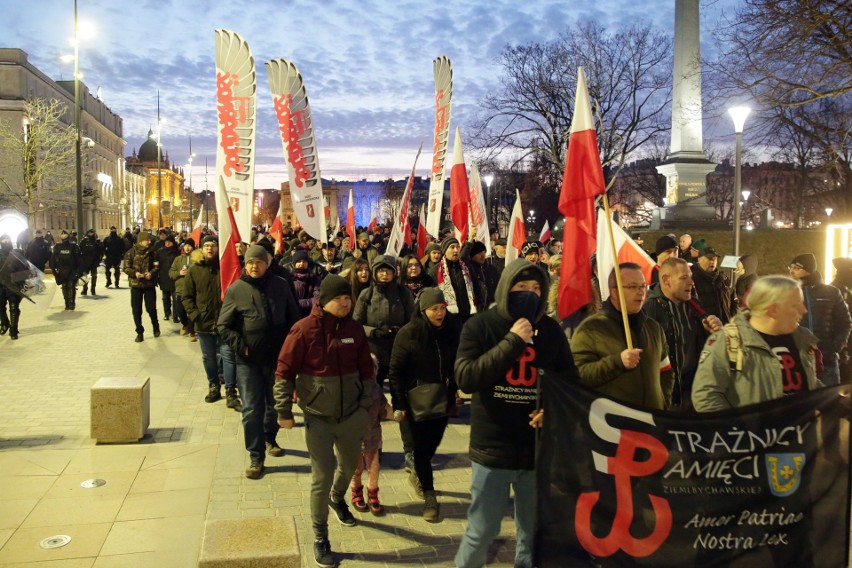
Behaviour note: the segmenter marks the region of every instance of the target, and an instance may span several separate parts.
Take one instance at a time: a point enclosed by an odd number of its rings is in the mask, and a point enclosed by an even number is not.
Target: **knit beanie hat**
[[[803,269],[809,273],[814,273],[817,269],[817,263],[815,255],[811,253],[804,253],[806,254],[801,254],[792,259],[791,264],[797,264],[801,265]]]
[[[472,257],[482,252],[486,252],[486,248],[485,244],[479,241],[474,241],[471,246],[470,252],[470,256]]]
[[[433,251],[441,251],[441,246],[436,243],[432,242],[431,242],[426,245],[425,252],[425,254],[429,255],[428,254]]]
[[[218,240],[215,236],[209,235],[204,237],[201,241],[201,246],[203,246],[208,243],[212,243],[218,246]]]
[[[659,238],[656,242],[655,249],[655,253],[658,255],[668,250],[673,249],[677,249],[679,245],[675,239],[667,235],[666,235]]]
[[[417,302],[419,311],[422,312],[431,307],[437,304],[446,304],[445,296],[439,288],[428,287],[422,289],[417,296]]]
[[[137,242],[147,241],[151,241],[151,234],[147,232],[143,231],[141,231],[137,236]]]
[[[533,252],[539,252],[540,247],[538,241],[531,241],[526,243],[522,246],[521,253],[523,257]]]
[[[309,255],[307,251],[303,250],[298,250],[292,255],[291,259],[294,266],[297,262],[309,260]]]
[[[348,281],[339,275],[329,274],[323,280],[320,286],[320,290],[319,303],[321,307],[326,305],[330,301],[339,296],[344,295],[349,296],[352,292]]]
[[[253,260],[259,260],[269,264],[269,259],[268,254],[265,248],[259,245],[251,245],[247,250],[244,256],[244,259],[246,263]]]
[[[453,244],[460,245],[459,240],[454,237],[448,237],[442,240],[440,245],[442,254],[446,254],[447,249]]]

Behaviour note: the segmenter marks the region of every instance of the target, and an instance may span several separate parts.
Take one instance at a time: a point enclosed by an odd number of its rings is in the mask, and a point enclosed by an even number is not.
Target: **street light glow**
[[[749,198],[751,194],[752,193],[748,190],[743,190],[741,193],[744,201],[748,201]]]
[[[727,109],[734,123],[735,133],[739,134],[743,132],[744,124],[746,119],[751,111],[750,107],[744,106],[738,106]]]

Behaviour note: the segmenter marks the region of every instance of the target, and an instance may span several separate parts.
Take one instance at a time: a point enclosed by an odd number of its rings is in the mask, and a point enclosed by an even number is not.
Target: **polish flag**
[[[350,241],[350,250],[354,250],[356,243],[355,208],[354,210],[353,193],[351,188],[350,188],[347,212],[346,225],[345,229]]]
[[[221,294],[223,299],[227,288],[240,277],[242,271],[236,247],[241,241],[240,233],[235,218],[234,213],[229,201],[223,178],[219,176],[218,190],[216,194],[217,214],[219,221],[219,240],[220,274]]]
[[[368,226],[368,233],[373,234],[376,230],[378,228],[377,217],[378,216],[374,215],[371,220]]]
[[[450,185],[451,217],[455,231],[455,237],[462,243],[466,242],[469,232],[469,209],[470,203],[469,184],[464,159],[459,127],[457,127],[455,133],[453,163],[451,170]]]
[[[332,240],[335,236],[336,238],[340,231],[340,219],[339,216],[336,220],[336,224],[333,230],[333,232],[331,236]]]
[[[487,257],[491,256],[492,243],[491,242],[487,210],[485,202],[485,196],[483,191],[478,168],[476,163],[472,162],[470,167],[469,186],[471,226],[476,227],[476,239],[485,245]]]
[[[190,236],[195,244],[195,247],[201,247],[202,222],[203,208],[203,204],[200,209],[198,218],[194,225],[192,230]]]
[[[605,194],[605,185],[589,98],[585,78],[584,70],[581,66],[578,70],[577,87],[565,168],[559,202],[559,210],[565,217],[563,236],[563,251],[558,298],[559,318],[564,319],[592,301],[591,266],[590,259],[596,248],[596,233],[594,207],[595,196]]]
[[[509,222],[506,255],[506,264],[510,263],[520,256],[520,252],[526,240],[526,234],[524,226],[522,207],[518,189],[516,189],[516,199]]]
[[[551,231],[549,226],[549,222],[545,219],[545,223],[540,234],[539,241],[544,244],[545,244],[552,239]]]
[[[602,300],[606,300],[609,296],[608,277],[615,265],[606,226],[608,221],[611,224],[618,264],[629,262],[635,263],[642,267],[642,272],[648,285],[652,283],[652,273],[656,264],[646,252],[612,219],[607,220],[604,210],[599,210],[597,218],[597,250],[596,255]]]
[[[283,238],[283,224],[282,220],[283,198],[280,198],[279,203],[279,209],[271,227],[269,228],[268,232],[275,240],[275,253],[278,254],[281,250]]]
[[[417,257],[422,259],[425,255],[425,249],[429,241],[429,236],[426,227],[425,204],[421,204],[419,216],[419,223],[417,233]]]

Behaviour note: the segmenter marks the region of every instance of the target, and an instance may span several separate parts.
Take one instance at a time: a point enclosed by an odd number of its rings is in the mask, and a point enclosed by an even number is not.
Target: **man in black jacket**
[[[79,245],[81,252],[82,275],[89,275],[89,281],[84,280],[81,295],[87,296],[89,284],[91,284],[91,292],[92,296],[96,296],[97,270],[104,253],[103,245],[98,239],[94,229],[89,229],[81,240]]]
[[[442,258],[429,269],[429,275],[437,287],[442,290],[447,301],[447,308],[449,312],[456,314],[461,325],[479,310],[485,308],[485,298],[469,263],[460,258],[461,247],[459,241],[453,237],[446,237],[441,243]]]
[[[498,535],[511,485],[515,495],[516,552],[514,566],[520,568],[532,568],[535,509],[535,428],[540,427],[544,418],[537,405],[538,381],[580,380],[567,340],[558,323],[545,315],[549,278],[542,268],[519,258],[505,267],[498,285],[493,306],[470,319],[462,330],[455,368],[455,378],[460,389],[473,395],[471,409],[470,455],[472,467],[471,505],[468,514],[468,525],[455,558],[457,568],[478,568],[484,565],[490,542]]]
[[[44,273],[45,267],[51,256],[51,251],[49,243],[45,239],[42,230],[36,230],[35,237],[28,245],[26,251],[26,257],[35,267]]]
[[[717,316],[723,324],[727,323],[736,313],[737,308],[733,290],[730,286],[726,277],[718,268],[718,255],[713,247],[706,246],[699,250],[698,259],[691,269],[693,274],[695,297],[706,313]]]
[[[112,282],[110,270],[114,271],[113,272],[115,283],[115,289],[119,288],[120,272],[120,267],[122,259],[126,251],[129,247],[124,239],[118,235],[116,227],[110,227],[110,234],[103,240],[105,260],[106,287],[110,289]]]
[[[279,428],[273,395],[274,373],[279,352],[290,329],[300,316],[298,307],[287,283],[267,271],[272,258],[263,247],[254,244],[245,252],[245,268],[241,277],[227,289],[217,323],[217,329],[220,336],[233,350],[236,356],[236,374],[238,386],[243,400],[242,411],[245,445],[250,455],[250,465],[245,474],[248,479],[259,479],[263,474],[266,453],[275,457],[284,456],[284,450],[277,444],[276,439]]]
[[[485,244],[479,241],[472,241],[464,246],[461,255],[462,259],[469,262],[469,267],[481,286],[486,307],[493,303],[497,285],[500,277],[500,270],[493,264],[486,261],[486,249]]]
[[[50,264],[56,283],[61,286],[66,310],[74,310],[76,306],[75,302],[76,292],[76,282],[81,268],[80,253],[79,247],[71,240],[68,232],[63,230],[60,235],[60,242],[54,246]]]
[[[819,340],[818,347],[822,354],[823,362],[823,369],[817,371],[817,378],[825,385],[836,385],[840,383],[839,368],[839,353],[846,344],[852,325],[849,311],[838,288],[824,283],[818,270],[815,255],[807,253],[796,256],[788,267],[790,276],[798,280],[801,284],[807,312],[800,321],[800,325],[810,330]]]

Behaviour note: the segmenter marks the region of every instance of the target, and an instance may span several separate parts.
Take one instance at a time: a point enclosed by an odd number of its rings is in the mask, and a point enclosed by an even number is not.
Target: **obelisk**
[[[709,161],[703,151],[700,48],[699,0],[675,0],[675,20],[671,143],[670,152],[665,162],[657,167],[657,171],[666,177],[666,195],[665,206],[660,212],[662,224],[667,225],[692,222],[701,220],[708,221],[715,219],[715,209],[706,203],[706,175],[715,170],[715,164]]]

